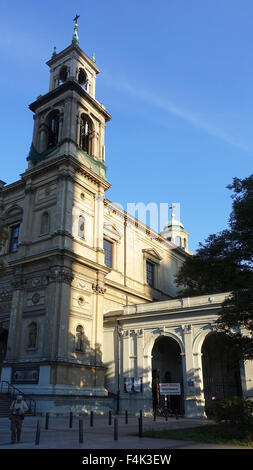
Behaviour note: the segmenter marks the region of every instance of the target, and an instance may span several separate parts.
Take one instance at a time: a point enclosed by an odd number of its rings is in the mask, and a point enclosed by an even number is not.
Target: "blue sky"
[[[106,129],[106,158],[108,179],[112,186],[106,195],[110,200],[121,203],[125,207],[128,202],[161,203],[179,202],[181,206],[181,219],[190,236],[189,243],[192,250],[211,233],[215,233],[226,227],[231,207],[230,191],[226,187],[234,177],[244,178],[252,173],[253,137],[253,0],[160,0],[156,2],[149,0],[98,0],[92,3],[85,0],[35,2],[31,0],[17,1],[0,0],[1,112],[1,133],[2,139],[0,179],[10,183],[18,179],[27,166],[26,159],[32,139],[33,118],[28,106],[39,95],[48,92],[49,70],[45,63],[51,56],[54,45],[60,51],[71,43],[73,31],[73,17],[79,13],[79,46],[91,57],[95,51],[97,64],[101,71],[97,79],[96,99],[105,104],[112,118]]]

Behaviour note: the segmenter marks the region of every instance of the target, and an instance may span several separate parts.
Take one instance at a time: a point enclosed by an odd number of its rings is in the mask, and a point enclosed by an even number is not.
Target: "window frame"
[[[104,259],[104,263],[107,267],[112,269],[113,268],[114,256],[114,242],[105,237],[103,237],[103,247],[105,254]],[[111,248],[111,254],[110,252],[111,258],[111,263],[110,265],[106,264],[106,257],[105,242],[109,244],[110,244]]]
[[[10,231],[9,246],[9,250],[8,250],[10,254],[15,253],[18,251],[18,242],[20,234],[20,224],[14,224],[10,226],[9,225]],[[16,244],[16,249],[12,249],[12,248],[14,241],[13,233],[16,228],[18,228],[18,234]]]
[[[155,263],[149,259],[146,259],[146,284],[150,287],[155,288],[155,277],[156,263]],[[152,265],[152,268],[150,272],[152,273],[152,283],[151,285],[148,281],[148,264],[151,268]]]

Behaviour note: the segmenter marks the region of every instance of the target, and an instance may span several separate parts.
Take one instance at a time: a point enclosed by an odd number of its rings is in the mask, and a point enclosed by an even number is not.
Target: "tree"
[[[233,191],[232,197],[233,201],[232,208],[228,224],[228,228],[217,234],[212,234],[206,239],[204,244],[200,243],[196,255],[187,259],[176,277],[177,286],[183,286],[179,296],[189,296],[227,292],[230,292],[230,296],[223,304],[217,323],[218,328],[233,336],[244,358],[253,358],[253,343],[252,339],[253,331],[253,174],[244,179],[234,178],[232,184],[227,187]]]

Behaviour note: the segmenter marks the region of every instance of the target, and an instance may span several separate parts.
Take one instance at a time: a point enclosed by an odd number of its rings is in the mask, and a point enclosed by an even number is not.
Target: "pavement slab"
[[[49,429],[45,430],[45,417],[25,417],[22,428],[21,443],[10,444],[10,421],[6,418],[0,418],[0,449],[22,449],[84,449],[88,450],[95,449],[191,449],[245,449],[245,447],[202,443],[187,441],[139,437],[138,432],[138,417],[132,415],[128,419],[128,424],[125,424],[125,416],[117,416],[118,422],[118,440],[114,440],[114,415],[111,426],[108,422],[108,417],[95,415],[93,428],[90,425],[90,418],[87,416],[82,417],[83,421],[83,443],[79,443],[79,421],[80,417],[74,417],[73,422],[73,428],[69,428],[69,417],[49,417]],[[177,429],[188,428],[196,426],[211,424],[213,421],[205,420],[181,418],[177,419],[173,418],[168,418],[167,422],[164,418],[159,418],[154,422],[152,418],[143,417],[143,430]],[[41,421],[41,426],[40,441],[39,445],[35,445],[35,439],[38,419]]]

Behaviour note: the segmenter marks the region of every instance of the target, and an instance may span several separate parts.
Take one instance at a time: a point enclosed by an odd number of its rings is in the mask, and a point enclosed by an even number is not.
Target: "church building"
[[[106,198],[106,191],[110,188],[105,159],[105,131],[111,117],[105,106],[96,100],[96,79],[100,72],[94,57],[89,58],[79,46],[78,25],[75,24],[72,43],[59,53],[54,52],[47,64],[49,68],[49,90],[29,105],[34,119],[32,142],[28,158],[28,167],[13,184],[0,183],[0,223],[9,231],[0,253],[5,269],[0,278],[0,383],[10,384],[35,400],[38,413],[67,414],[71,409],[76,413],[92,410],[103,413],[109,410],[136,412],[141,409],[148,413],[152,412],[155,399],[158,405],[166,396],[172,409],[186,416],[203,417],[212,404],[212,398],[232,395],[253,396],[253,370],[252,363],[230,367],[229,354],[224,352],[225,338],[215,343],[214,322],[226,294],[177,300],[178,290],[174,278],[183,261],[192,255],[188,248],[188,235],[182,223],[172,216],[160,234],[143,223]],[[162,396],[156,386],[162,383],[175,385],[176,393]]]

